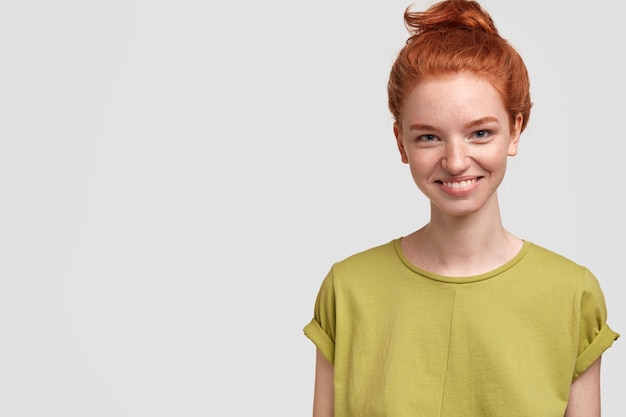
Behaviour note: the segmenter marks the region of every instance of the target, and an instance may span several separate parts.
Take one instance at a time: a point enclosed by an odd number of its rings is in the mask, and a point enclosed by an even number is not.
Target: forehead
[[[402,121],[410,124],[418,122],[424,123],[434,121],[440,121],[440,123],[448,123],[455,120],[477,119],[487,117],[494,117],[498,119],[507,118],[507,113],[500,95],[490,82],[484,78],[475,75],[471,73],[460,73],[419,81],[408,93],[402,111]]]

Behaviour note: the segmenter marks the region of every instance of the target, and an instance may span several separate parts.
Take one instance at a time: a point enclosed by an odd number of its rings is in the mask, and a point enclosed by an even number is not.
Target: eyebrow
[[[470,122],[465,125],[465,128],[469,128],[481,125],[485,123],[494,122],[498,122],[498,118],[491,116],[487,116]],[[410,126],[410,130],[437,130],[434,126],[426,124],[420,123],[415,123]]]
[[[468,123],[464,127],[469,128],[484,124],[484,123],[493,122],[498,122],[498,118],[491,116],[487,116]]]
[[[410,125],[409,129],[412,130],[436,130],[435,127],[427,124],[417,123],[413,123],[415,124]]]

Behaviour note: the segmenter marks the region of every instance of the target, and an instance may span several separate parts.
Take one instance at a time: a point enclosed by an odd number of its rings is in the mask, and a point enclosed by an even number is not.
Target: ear
[[[396,141],[401,157],[401,161],[406,164],[407,162],[408,164],[408,159],[407,154],[402,141],[401,134],[398,127],[397,123],[394,123],[393,130]]]
[[[523,117],[521,113],[518,113],[514,121],[514,125],[512,130],[509,144],[508,149],[508,156],[515,156],[517,153],[519,143],[521,135],[521,128],[523,121]]]

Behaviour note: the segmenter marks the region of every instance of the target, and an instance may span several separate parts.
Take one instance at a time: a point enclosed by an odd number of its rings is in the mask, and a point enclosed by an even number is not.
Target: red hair
[[[397,125],[400,121],[401,110],[406,96],[418,82],[464,71],[469,71],[489,81],[499,93],[505,107],[509,113],[512,127],[517,115],[521,113],[524,119],[520,130],[525,130],[529,117],[531,105],[529,80],[526,67],[519,53],[504,39],[500,36],[490,15],[474,0],[446,0],[435,4],[423,12],[412,12],[407,8],[404,14],[405,24],[411,35],[397,57],[392,67],[388,83],[388,105]]]

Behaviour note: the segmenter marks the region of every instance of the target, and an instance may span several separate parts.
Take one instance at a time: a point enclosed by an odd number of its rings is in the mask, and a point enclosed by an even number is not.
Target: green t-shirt
[[[447,277],[427,272],[411,264],[404,256],[397,240],[352,256],[334,265],[322,284],[316,301],[313,318],[303,331],[334,366],[335,417],[402,417],[407,416],[492,417],[563,417],[572,381],[593,363],[620,336],[608,327],[605,300],[597,280],[589,270],[555,253],[528,242],[512,260],[491,272],[471,277]]]

